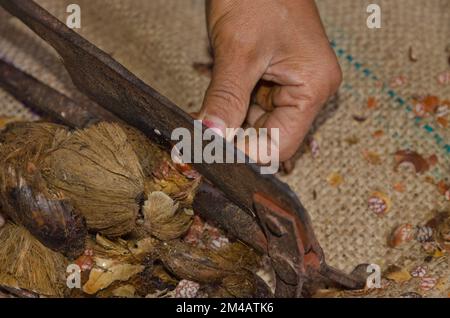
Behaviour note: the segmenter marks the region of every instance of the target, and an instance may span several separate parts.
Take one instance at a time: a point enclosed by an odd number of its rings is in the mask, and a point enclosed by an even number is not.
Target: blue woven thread
[[[333,39],[330,43],[332,48],[336,51],[337,55],[342,58],[344,55],[346,61],[355,67],[356,70],[361,71],[363,63],[356,61],[353,55],[349,54],[345,54],[345,50],[342,48],[338,48],[336,43]],[[394,90],[390,89],[386,92],[388,96],[401,106],[405,106],[404,109],[408,112],[412,112],[413,108],[411,105],[407,105],[404,99],[398,96],[398,94]],[[422,128],[426,132],[432,135],[439,146],[442,142],[445,139],[437,133],[436,133],[434,128],[428,124],[423,124]],[[378,77],[368,68],[364,68],[362,71],[365,76],[373,80],[377,81]],[[450,155],[450,145],[446,143],[443,147],[447,155]],[[418,125],[421,121],[421,118],[417,117],[416,116],[415,121]],[[345,88],[352,88],[350,84]]]

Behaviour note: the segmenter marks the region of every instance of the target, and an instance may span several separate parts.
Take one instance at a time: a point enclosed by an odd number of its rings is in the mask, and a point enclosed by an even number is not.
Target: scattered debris
[[[397,171],[399,166],[405,163],[413,165],[416,173],[423,173],[428,170],[430,166],[427,160],[422,156],[416,152],[411,150],[401,150],[396,152],[394,157],[395,161],[396,165],[395,163],[394,171]]]
[[[439,97],[431,95],[427,95],[425,96],[417,96],[413,98],[414,111],[416,116],[421,118],[428,117],[432,116],[435,112],[440,103]]]
[[[431,227],[427,226],[417,226],[415,239],[419,242],[422,243],[428,242],[432,240],[433,240],[433,230]]]
[[[356,121],[360,123],[362,123],[366,121],[367,119],[368,118],[363,116],[357,115],[353,115],[352,118]]]
[[[175,290],[175,298],[195,298],[198,294],[200,287],[201,286],[197,283],[189,280],[184,279],[179,282]]]
[[[318,142],[316,138],[312,137],[311,136],[309,144],[311,152],[313,158],[318,158],[318,157],[320,153],[320,147]]]
[[[88,271],[92,269],[94,265],[93,254],[92,250],[88,249],[86,249],[83,255],[81,255],[76,261],[75,259],[75,264],[79,266],[81,270],[82,271]]]
[[[414,237],[414,229],[413,225],[409,224],[403,224],[394,229],[389,238],[388,243],[389,246],[394,248],[411,241]]]
[[[410,48],[409,46],[408,54],[409,60],[412,62],[417,62],[418,60],[418,58],[414,51],[412,45]]]
[[[327,181],[331,186],[336,187],[337,187],[342,184],[344,180],[342,176],[342,175],[337,172],[333,172],[327,177]]]
[[[344,141],[348,143],[347,144],[351,146],[354,145],[358,144],[360,140],[359,139],[359,138],[355,136],[351,136],[344,139]]]
[[[382,130],[377,130],[373,132],[372,135],[375,138],[380,138],[384,135],[384,131]]]
[[[436,242],[431,241],[433,242],[426,242],[421,245],[423,250],[428,254],[434,254],[436,250],[437,252],[438,247],[436,243]]]
[[[369,109],[373,109],[377,107],[378,105],[377,99],[375,97],[371,96],[370,96],[367,101],[367,106]]]
[[[380,155],[376,152],[367,150],[363,150],[362,153],[363,156],[365,160],[369,163],[373,165],[380,165],[382,162]]]
[[[438,74],[437,79],[438,83],[441,85],[449,85],[450,83],[450,70],[446,70]]]
[[[411,272],[411,276],[415,278],[421,278],[425,276],[427,272],[427,270],[426,266],[419,266],[412,270]]]
[[[398,182],[393,185],[393,189],[398,192],[401,193],[405,192],[406,188],[404,184],[400,182]]]
[[[437,283],[437,279],[433,277],[423,277],[420,284],[421,289],[425,291],[429,291],[433,289],[436,285]]]
[[[385,194],[381,192],[377,191],[374,191],[370,196],[368,202],[368,206],[370,210],[374,213],[379,216],[383,216],[389,211],[392,204],[390,198]]]
[[[407,84],[407,77],[403,75],[399,75],[401,76],[397,76],[392,79],[391,79],[390,83],[390,87],[392,88],[396,88],[401,87]]]

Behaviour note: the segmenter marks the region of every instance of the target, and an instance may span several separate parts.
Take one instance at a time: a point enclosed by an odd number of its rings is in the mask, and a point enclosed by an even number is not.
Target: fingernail
[[[220,118],[213,116],[206,116],[203,120],[203,124],[220,136],[223,137],[225,136],[226,127],[224,122]]]

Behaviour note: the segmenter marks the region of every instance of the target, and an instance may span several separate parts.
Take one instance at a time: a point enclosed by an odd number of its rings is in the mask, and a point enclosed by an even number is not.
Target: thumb
[[[258,70],[257,66],[250,62],[244,60],[246,59],[216,59],[213,69],[211,82],[206,92],[202,109],[199,116],[205,125],[221,132],[224,137],[226,128],[237,128],[241,126],[245,120],[249,104],[251,92],[262,75],[263,72]]]

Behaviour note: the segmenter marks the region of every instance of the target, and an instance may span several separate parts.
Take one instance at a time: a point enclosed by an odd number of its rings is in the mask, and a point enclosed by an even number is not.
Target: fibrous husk
[[[86,129],[74,132],[67,138],[61,138],[50,155],[45,157],[43,175],[51,188],[62,192],[73,201],[75,205],[86,219],[88,228],[109,236],[120,236],[129,232],[135,227],[135,221],[139,208],[139,197],[143,192],[144,187],[143,174],[138,158],[127,139],[127,135],[118,124],[110,123],[100,123]]]
[[[152,176],[145,181],[145,190],[147,194],[156,191],[162,191],[178,202],[181,207],[191,207],[196,193],[200,183],[201,179],[200,177],[190,179],[177,170],[175,166],[171,164],[171,160],[169,156],[168,160],[164,161],[153,171]]]
[[[187,232],[192,222],[192,214],[186,213],[184,209],[179,209],[179,204],[177,203],[165,193],[160,191],[156,191],[149,194],[148,198],[145,202],[143,207],[144,221],[145,221],[144,225],[147,231],[152,235],[162,240],[171,240],[179,237]]]
[[[145,176],[147,177],[151,176],[153,172],[159,168],[163,161],[167,161],[167,162],[171,161],[170,155],[162,149],[156,144],[151,142],[142,132],[131,126],[123,124],[121,126],[127,136],[128,141],[136,154],[143,170]]]
[[[63,136],[67,135],[67,131],[61,126],[49,124],[38,124],[22,123],[13,125],[0,135],[3,142],[0,146],[0,201],[4,211],[15,223],[23,225],[46,246],[54,250],[59,251],[70,257],[75,256],[82,252],[87,231],[85,220],[66,197],[59,191],[49,191],[47,184],[42,177],[40,163],[53,150],[54,135]]]
[[[190,207],[200,182],[200,174],[194,178],[187,178],[177,167],[169,154],[156,144],[151,142],[144,134],[135,128],[127,125],[121,126],[127,135],[128,140],[137,156],[141,165],[146,178],[145,187],[147,193],[155,191],[162,191],[167,194],[179,203],[181,207]]]
[[[3,161],[8,157],[13,158],[16,150],[26,150],[27,155],[26,158],[15,158],[14,160],[24,159],[22,161],[45,152],[47,150],[52,147],[55,135],[67,133],[68,129],[64,126],[51,123],[27,122],[19,122],[8,125],[6,129],[0,133],[0,142],[1,146],[0,157]]]
[[[61,297],[64,293],[66,280],[65,275],[66,269],[68,262],[61,254],[53,251],[43,245],[24,228],[12,223],[7,223],[0,231],[0,285],[15,288],[20,288],[35,292],[42,295]]]
[[[224,278],[221,285],[228,293],[234,297],[239,298],[265,298],[273,296],[268,286],[262,279],[250,272],[245,274],[235,275],[231,275]]]

